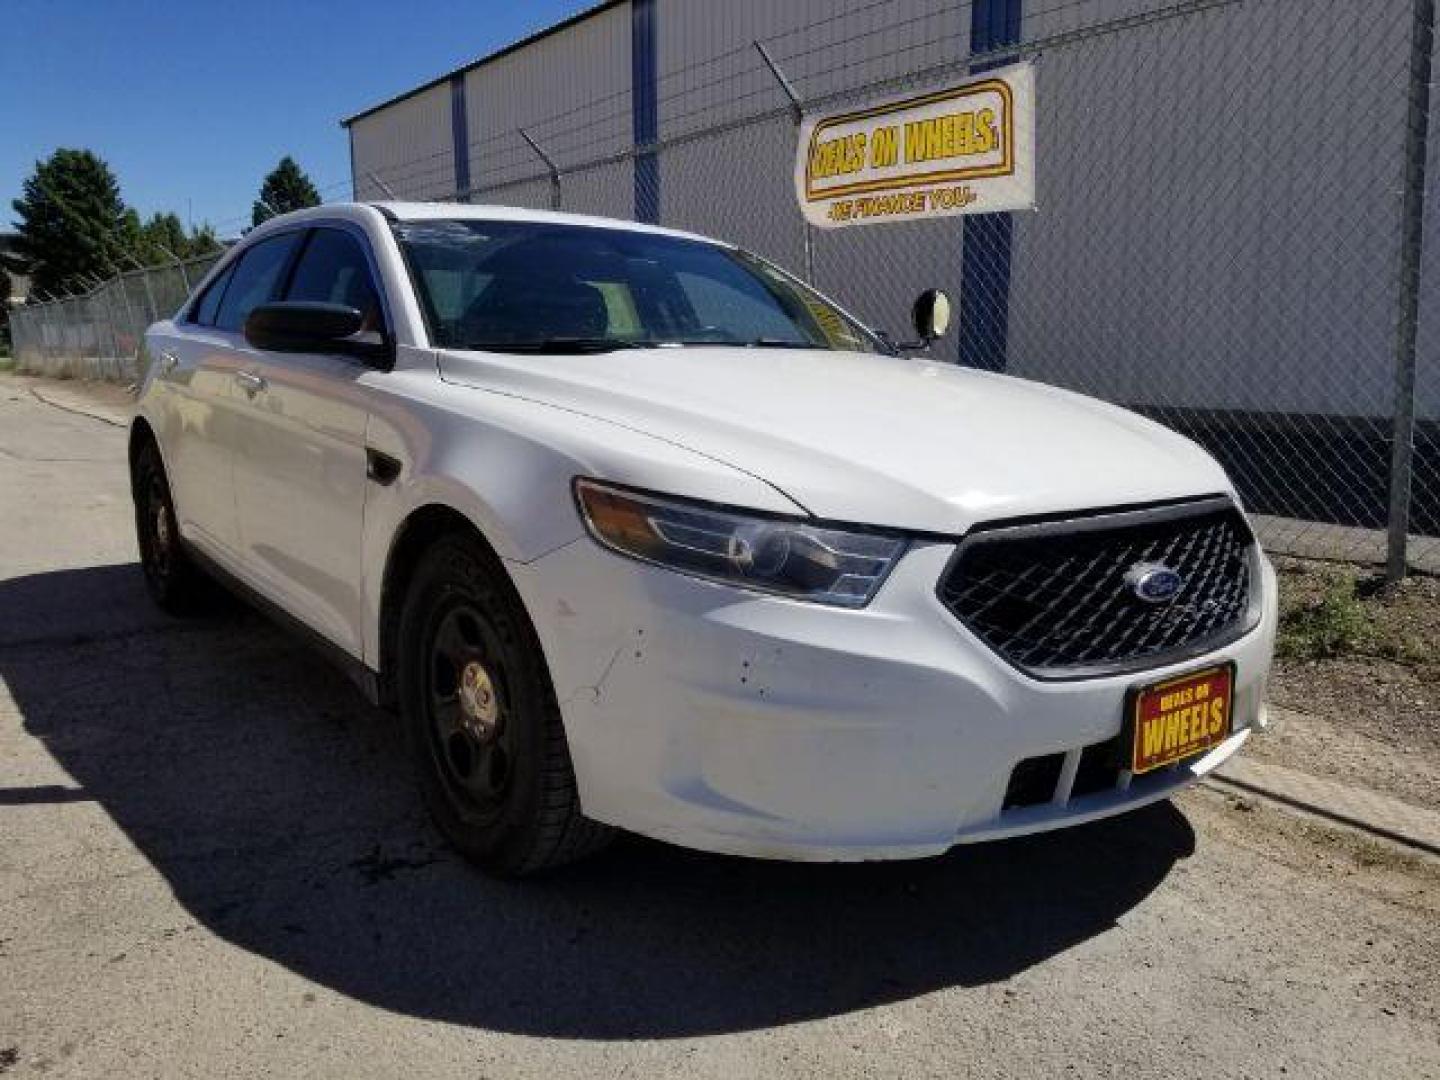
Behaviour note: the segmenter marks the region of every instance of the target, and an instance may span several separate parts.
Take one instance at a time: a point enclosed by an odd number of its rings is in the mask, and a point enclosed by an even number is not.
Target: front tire
[[[442,537],[422,555],[404,602],[399,629],[398,672],[399,703],[424,801],[442,833],[457,850],[489,872],[502,876],[520,876],[578,859],[606,845],[612,830],[581,816],[572,764],[558,707],[537,636],[520,599],[495,556],[475,539],[458,534]]]
[[[169,485],[158,449],[153,442],[147,441],[136,453],[132,474],[132,491],[135,507],[137,542],[147,590],[158,607],[171,615],[188,615],[206,609],[213,595],[213,586],[189,556],[181,541]]]

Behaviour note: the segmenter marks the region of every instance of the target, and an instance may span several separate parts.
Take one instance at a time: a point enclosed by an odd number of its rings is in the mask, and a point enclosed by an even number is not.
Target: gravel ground
[[[1208,788],[1119,819],[1060,834],[974,848],[920,863],[838,867],[746,863],[628,839],[605,857],[538,882],[494,883],[450,856],[417,807],[389,717],[366,706],[344,679],[242,608],[196,622],[172,622],[148,607],[133,559],[120,429],[43,405],[13,380],[0,377],[0,1075],[21,1076],[764,1076],[1440,1077],[1440,862]]]

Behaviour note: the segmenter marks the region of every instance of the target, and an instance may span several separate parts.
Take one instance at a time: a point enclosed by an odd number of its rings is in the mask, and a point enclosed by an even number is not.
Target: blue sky
[[[9,228],[12,202],[36,161],[61,146],[92,149],[106,159],[119,179],[125,200],[146,215],[164,209],[214,224],[226,235],[246,223],[263,175],[287,152],[296,158],[328,200],[349,195],[348,147],[340,119],[590,6],[588,0],[421,0],[407,5],[369,0],[229,0],[8,0],[0,27],[0,67],[5,83],[0,118],[0,227]]]

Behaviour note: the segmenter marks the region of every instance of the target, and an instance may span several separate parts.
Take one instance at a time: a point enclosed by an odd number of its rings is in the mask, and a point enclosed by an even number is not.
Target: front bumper
[[[1014,670],[968,632],[936,599],[935,586],[955,546],[935,542],[912,547],[867,609],[845,610],[755,594],[633,562],[602,549],[586,538],[512,571],[539,633],[559,698],[585,814],[597,820],[689,847],[750,856],[831,861],[936,855],[955,845],[1076,824],[1154,802],[1215,768],[1241,746],[1261,716],[1275,633],[1276,584],[1268,561],[1261,576],[1262,618],[1255,630],[1209,655],[1139,674],[1064,682],[1039,682]],[[1201,758],[1118,786],[1035,805],[1003,807],[1011,774],[1024,758],[1079,752],[1118,735],[1128,688],[1227,659],[1236,667],[1233,734]]]

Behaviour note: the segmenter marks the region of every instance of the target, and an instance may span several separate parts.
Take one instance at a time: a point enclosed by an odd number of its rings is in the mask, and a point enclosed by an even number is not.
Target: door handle
[[[235,379],[246,392],[252,395],[266,389],[268,382],[264,377],[253,372],[241,370],[235,373]]]
[[[162,376],[170,373],[178,366],[179,362],[178,358],[174,353],[162,350],[158,353],[157,364],[159,372]]]

